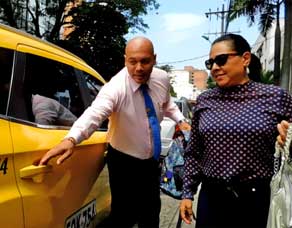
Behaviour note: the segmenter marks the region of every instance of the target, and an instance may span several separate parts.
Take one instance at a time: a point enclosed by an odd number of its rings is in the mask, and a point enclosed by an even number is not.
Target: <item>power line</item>
[[[228,19],[230,13],[234,11],[231,9],[231,5],[230,0],[229,1],[227,9],[228,8],[226,11],[224,8],[224,4],[222,4],[222,10],[219,10],[219,8],[217,8],[217,11],[211,11],[211,9],[209,9],[209,12],[205,13],[206,17],[210,19],[211,22],[211,18],[213,15],[217,16],[217,20],[219,17],[221,20],[221,31],[219,32],[215,32],[211,33],[209,32],[204,34],[206,37],[210,35],[223,35],[227,33],[228,33],[229,19],[229,17]],[[242,31],[234,31],[231,33],[239,33]]]
[[[219,34],[222,35],[226,33],[225,26],[225,18],[227,13],[228,15],[229,11],[230,10],[224,10],[224,4],[222,5],[222,9],[220,12],[218,8],[217,11],[212,12],[210,8],[208,13],[205,13],[205,14],[208,19],[210,16],[210,21],[211,19],[212,14],[213,15],[217,15],[216,16],[221,18],[221,32],[219,33],[215,32],[217,33],[209,33],[215,35]],[[207,33],[206,35],[208,35]]]
[[[163,65],[172,64],[185,62],[199,59],[209,56],[207,55],[203,55],[201,56],[195,57],[187,59],[174,61],[164,62],[160,62],[156,64],[158,65]]]
[[[206,54],[206,55],[199,56],[187,59],[181,60],[172,61],[164,62],[157,62],[157,65],[165,65],[179,63],[195,60],[201,59],[202,58],[210,56]],[[269,40],[275,37],[273,35],[265,38],[264,39],[264,40],[256,42],[250,46],[253,47],[257,45],[257,44],[261,44],[265,42],[263,41]]]

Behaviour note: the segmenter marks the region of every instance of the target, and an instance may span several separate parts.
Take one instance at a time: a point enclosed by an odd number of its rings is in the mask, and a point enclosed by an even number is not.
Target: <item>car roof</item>
[[[82,70],[95,77],[103,83],[107,83],[106,82],[103,77],[91,67],[83,60],[79,57],[68,51],[56,45],[20,30],[11,27],[6,25],[0,24],[0,47],[16,50],[22,52],[33,54],[58,61],[75,67],[80,70]]]

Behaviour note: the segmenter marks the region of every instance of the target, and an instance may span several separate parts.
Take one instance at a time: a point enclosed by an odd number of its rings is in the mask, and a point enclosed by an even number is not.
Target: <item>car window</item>
[[[5,115],[7,110],[8,97],[9,93],[10,84],[12,72],[13,60],[13,56],[14,52],[11,50],[3,48],[0,48],[0,67],[1,71],[0,78],[0,114],[1,114]]]
[[[90,93],[90,101],[92,102],[95,98],[96,97],[100,90],[103,85],[100,81],[88,74],[84,72],[83,73],[85,77],[86,83],[86,84],[89,89]]]
[[[44,125],[71,126],[78,117],[83,113],[85,109],[90,103],[92,99],[90,96],[90,90],[89,86],[94,87],[86,82],[86,78],[91,78],[92,76],[73,67],[56,61],[31,54],[25,54],[25,64],[23,80],[23,97],[19,96],[15,99],[25,99],[25,109],[31,109],[27,111],[28,115],[27,116],[14,112],[15,117]],[[99,90],[95,88],[95,95]]]

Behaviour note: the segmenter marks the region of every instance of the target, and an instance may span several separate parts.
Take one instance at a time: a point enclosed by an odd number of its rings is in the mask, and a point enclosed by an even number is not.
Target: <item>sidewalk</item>
[[[177,200],[162,193],[161,194],[161,203],[160,224],[160,228],[176,228],[177,223],[179,214],[179,208],[180,200]],[[194,222],[191,224],[190,225],[186,224],[183,221],[181,228],[193,228],[195,227],[195,223]],[[197,195],[194,198],[193,206],[193,210],[196,211]]]

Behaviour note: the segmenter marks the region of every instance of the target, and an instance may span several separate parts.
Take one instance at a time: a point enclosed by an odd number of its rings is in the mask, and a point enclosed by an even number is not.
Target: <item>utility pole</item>
[[[222,5],[222,10],[217,9],[217,11],[213,11],[213,13],[210,8],[209,11],[210,12],[205,13],[206,17],[211,19],[211,16],[214,15],[215,15],[221,19],[221,30],[220,32],[206,33],[205,33],[203,38],[207,40],[205,37],[208,37],[210,35],[223,35],[227,33],[228,27],[229,22],[227,20],[228,12],[229,14],[230,10],[225,10],[224,5],[223,3]],[[237,32],[232,32],[235,33],[240,33],[240,31],[235,31]]]
[[[222,9],[220,12],[218,8],[217,11],[212,12],[210,8],[208,13],[205,13],[206,17],[209,18],[209,16],[211,21],[211,16],[214,15],[215,15],[221,19],[221,32],[219,33],[212,33],[212,35],[220,34],[221,35],[225,34],[228,31],[225,31],[225,20],[226,16],[229,11],[224,10],[224,4],[222,5]]]

